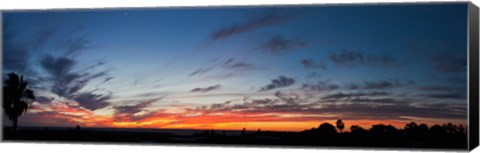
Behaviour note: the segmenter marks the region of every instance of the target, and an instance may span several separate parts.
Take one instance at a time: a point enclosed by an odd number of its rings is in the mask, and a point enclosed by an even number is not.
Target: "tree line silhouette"
[[[373,125],[370,129],[365,129],[358,125],[354,125],[350,126],[350,132],[342,132],[344,125],[342,121],[338,119],[336,127],[328,123],[323,123],[318,127],[302,131],[299,135],[311,144],[351,146],[364,146],[387,147],[409,147],[432,148],[467,148],[467,129],[462,125],[455,125],[451,123],[440,125],[436,124],[430,127],[426,124],[418,124],[415,122],[411,122],[406,124],[403,129],[399,129],[391,125],[379,124]]]
[[[298,132],[262,131],[261,130],[246,132],[245,128],[239,131],[240,134],[227,136],[224,132],[212,130],[207,130],[193,135],[196,136],[206,136],[207,143],[234,144],[278,145],[313,146],[339,146],[362,147],[392,147],[399,148],[403,147],[410,148],[433,148],[456,149],[467,149],[467,129],[462,125],[455,125],[451,123],[440,125],[437,124],[430,127],[426,124],[418,124],[414,122],[407,123],[402,130],[391,125],[379,124],[374,125],[370,128],[366,129],[358,125],[354,125],[350,126],[350,131],[344,132],[345,125],[342,120],[338,120],[335,126],[329,123],[323,123],[316,127]]]

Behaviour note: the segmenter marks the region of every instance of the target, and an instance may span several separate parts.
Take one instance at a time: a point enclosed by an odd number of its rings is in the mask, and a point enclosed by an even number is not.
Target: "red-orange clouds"
[[[222,111],[195,109],[186,109],[176,112],[171,112],[163,110],[133,114],[129,116],[127,114],[115,115],[98,115],[91,111],[77,106],[59,102],[54,102],[44,105],[35,105],[28,114],[22,117],[20,120],[33,126],[63,126],[72,127],[79,125],[86,127],[105,127],[128,128],[153,128],[196,129],[239,130],[246,128],[249,130],[257,130],[255,129],[282,131],[300,131],[314,127],[318,127],[321,123],[326,122],[330,123],[334,125],[338,116],[333,114],[329,115],[318,115],[299,112],[280,113],[274,112],[264,113],[266,112],[244,112]],[[398,128],[402,128],[407,123],[413,121],[420,121],[419,119],[413,120],[395,120],[367,119],[363,120],[357,119],[350,120],[344,119],[346,126],[345,131],[349,131],[350,125],[359,125],[365,128],[369,128],[375,124],[390,124]],[[443,124],[443,121],[428,122],[429,125],[436,124]]]

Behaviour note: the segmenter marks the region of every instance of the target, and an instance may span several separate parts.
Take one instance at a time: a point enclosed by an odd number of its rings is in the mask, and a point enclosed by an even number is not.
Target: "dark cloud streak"
[[[385,92],[373,92],[365,93],[361,92],[351,93],[346,93],[338,92],[340,93],[329,94],[323,97],[323,99],[347,99],[363,97],[371,97],[384,96],[388,96],[392,94]]]
[[[301,87],[302,90],[307,91],[329,91],[336,90],[341,88],[340,86],[336,84],[330,83],[330,81],[326,80],[321,80],[315,83],[303,83]]]
[[[434,66],[434,70],[438,72],[466,72],[467,64],[467,58],[465,53],[461,52],[445,51],[446,52],[441,52],[436,54],[432,56],[430,60],[431,62]]]
[[[218,84],[216,85],[203,88],[195,88],[190,91],[191,92],[200,92],[202,93],[207,92],[221,88],[221,85]]]
[[[35,99],[36,102],[41,103],[48,103],[52,101],[52,100],[53,99],[42,96],[36,96]]]
[[[233,36],[249,32],[254,31],[261,28],[278,25],[286,23],[292,19],[294,17],[290,14],[284,14],[277,12],[274,11],[260,16],[251,17],[246,21],[242,23],[236,24],[230,25],[232,26],[222,28],[211,33],[210,38],[213,41],[223,40]]]
[[[322,61],[318,61],[317,64],[314,60],[310,59],[303,59],[301,60],[300,61],[300,62],[303,66],[304,68],[309,69],[317,69],[326,70],[327,68],[326,63]]]
[[[440,99],[457,99],[462,100],[466,99],[467,95],[466,92],[450,92],[446,93],[438,93],[424,94],[420,94],[420,96],[429,98]]]
[[[46,42],[52,38],[57,32],[58,34],[58,29],[56,28],[49,28],[51,29],[47,29],[41,32],[40,33],[36,41],[36,42],[35,46],[37,47],[41,47],[46,45]]]
[[[464,91],[467,89],[464,87],[459,87],[443,86],[422,86],[417,88],[420,89],[418,90],[425,91],[439,92],[443,92],[460,91]]]
[[[258,47],[260,49],[268,53],[275,55],[281,55],[296,49],[305,47],[309,44],[305,41],[297,38],[288,39],[281,35],[277,35],[272,37]]]
[[[258,91],[261,91],[259,92],[272,90],[278,88],[287,87],[294,84],[295,82],[296,81],[292,78],[287,77],[283,76],[279,76],[278,78],[274,79],[271,80],[271,83],[263,87]]]
[[[392,81],[365,81],[364,84],[363,89],[387,89],[392,88],[403,87],[413,85],[415,84],[415,81],[411,80],[407,80],[406,82]]]
[[[89,83],[95,79],[105,77],[104,81],[112,79],[112,77],[108,76],[108,70],[106,70],[95,72],[87,72],[98,67],[103,66],[106,62],[98,62],[92,65],[82,69],[77,67],[77,61],[71,56],[84,50],[89,42],[85,37],[70,39],[61,46],[66,52],[60,56],[45,55],[40,60],[40,67],[47,72],[48,76],[47,80],[49,80],[53,83],[49,90],[54,93],[65,98],[74,100],[79,103],[80,106],[93,111],[99,109],[104,108],[109,105],[108,100],[112,98],[111,93],[103,94],[93,92],[96,90],[80,92]]]
[[[104,95],[87,92],[85,93],[81,93],[72,99],[78,102],[79,102],[80,106],[89,110],[95,110],[99,109],[104,108],[110,105],[111,104],[107,101],[110,100],[112,98],[111,95],[112,94]]]
[[[334,53],[330,54],[329,59],[334,63],[338,65],[349,67],[360,66],[386,66],[395,67],[400,65],[397,61],[392,55],[388,54],[375,55],[371,54],[365,54],[357,50],[343,50],[339,53]]]
[[[57,48],[65,49],[65,51],[64,56],[68,56],[75,55],[80,52],[92,47],[91,42],[87,37],[87,35],[86,34],[79,37],[74,37],[66,40],[58,44]]]
[[[145,114],[141,115],[134,115],[136,114],[146,110],[146,108],[150,107],[153,103],[163,99],[164,95],[163,96],[146,100],[141,102],[139,102],[133,105],[131,105],[113,106],[114,112],[114,120],[123,121],[137,121],[148,117],[155,114],[155,112],[145,112]]]
[[[203,75],[209,72],[220,69],[236,72],[235,73],[242,71],[255,70],[259,68],[253,64],[246,62],[242,61],[238,61],[233,58],[230,58],[224,62],[216,63],[200,68],[189,74],[190,77],[195,76]],[[226,78],[233,76],[233,73],[223,73],[225,74],[215,75],[212,76],[229,76]]]

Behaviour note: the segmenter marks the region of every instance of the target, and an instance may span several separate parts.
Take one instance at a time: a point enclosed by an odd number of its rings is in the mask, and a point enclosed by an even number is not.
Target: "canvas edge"
[[[3,80],[3,75],[1,75],[1,73],[3,73],[3,48],[4,44],[3,37],[4,31],[3,26],[4,28],[4,22],[3,18],[4,12],[3,10],[0,10],[0,46],[0,65],[2,68],[0,71],[0,80]],[[3,131],[3,120],[4,118],[3,109],[1,109],[0,116],[0,137],[0,142],[4,142]],[[3,81],[0,81],[0,83],[2,86],[0,89],[0,103],[3,107]]]
[[[468,106],[469,111],[468,118],[469,122],[468,129],[468,147],[470,151],[477,147],[479,144],[479,10],[477,6],[470,1],[468,4],[468,55],[469,75],[468,73],[469,102]]]
[[[29,9],[4,9],[0,10],[0,11],[4,13],[19,12],[33,12],[40,11],[44,12],[67,11],[106,11],[122,9],[134,9],[138,10],[157,9],[201,9],[236,8],[247,8],[270,7],[306,7],[311,6],[316,7],[318,6],[325,7],[361,6],[367,6],[371,5],[378,6],[385,5],[389,6],[394,5],[429,5],[436,4],[434,5],[443,4],[468,4],[470,0],[456,0],[450,1],[446,0],[444,1],[421,1],[401,2],[403,1],[395,2],[362,2],[340,3],[323,3],[320,1],[316,3],[307,3],[285,4],[248,4],[212,5],[189,5],[175,6],[177,5],[170,6],[166,5],[150,6],[126,7],[101,7],[79,8],[51,8]]]

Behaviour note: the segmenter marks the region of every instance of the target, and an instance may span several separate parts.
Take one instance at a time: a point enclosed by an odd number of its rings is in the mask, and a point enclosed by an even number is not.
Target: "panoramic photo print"
[[[468,3],[433,3],[429,4],[363,5],[314,5],[162,8],[6,11],[2,12],[2,60],[3,96],[2,113],[3,141],[159,144],[203,144],[320,147],[359,147],[467,149],[468,114],[467,87],[467,27]]]

